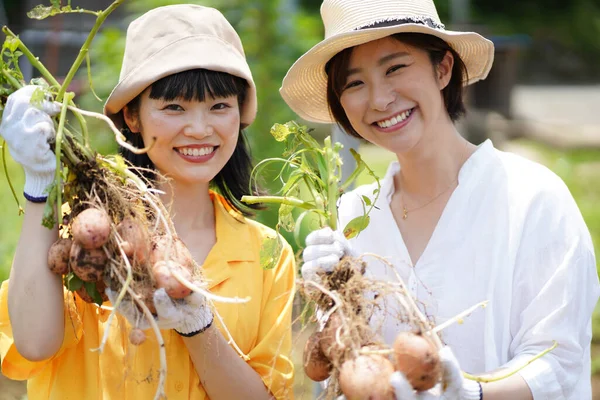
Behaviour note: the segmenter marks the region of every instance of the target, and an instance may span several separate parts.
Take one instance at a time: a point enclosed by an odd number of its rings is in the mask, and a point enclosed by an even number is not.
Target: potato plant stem
[[[324,139],[325,149],[325,157],[327,164],[327,203],[328,225],[333,231],[337,230],[337,208],[338,186],[338,178],[336,172],[336,166],[335,153],[333,149],[330,136]]]
[[[283,204],[297,207],[309,210],[315,209],[315,206],[309,203],[296,198],[283,196],[242,196],[241,201],[249,204],[264,203],[279,204]]]
[[[57,87],[57,88],[61,86],[59,83],[39,60],[25,45],[18,37],[16,34],[11,31],[8,27],[4,26],[1,30],[8,36],[10,36],[17,40],[19,50],[23,53],[35,69],[39,71],[44,79],[51,85]],[[80,125],[82,130],[82,134],[84,138],[84,143],[88,145],[88,135],[87,124],[81,115],[74,111],[74,114]],[[3,74],[15,89],[19,89],[22,85],[7,72],[3,70]],[[70,102],[73,106],[74,103]]]
[[[45,67],[39,60],[25,45],[18,37],[16,34],[11,31],[8,27],[4,26],[2,29],[5,34],[14,38],[18,41],[18,47],[23,53],[32,65],[35,68],[39,71],[49,84],[60,87],[59,83]]]
[[[121,4],[125,0],[116,0],[106,9],[98,14],[96,21],[80,50],[78,56],[72,65],[65,78],[61,87],[60,88],[56,98],[57,101],[61,101],[70,83],[74,77],[82,62],[86,59],[91,43],[100,27],[104,21],[113,10]]]
[[[17,196],[8,172],[8,170],[6,162],[6,143],[3,139],[2,148],[2,161],[5,173],[6,178],[14,198],[17,203],[18,209],[19,207],[18,215],[20,215],[24,214],[24,211]]]
[[[62,202],[62,187],[61,180],[62,176],[61,159],[61,149],[64,126],[66,120],[67,106],[68,102],[75,96],[71,93],[67,93],[64,97],[63,104],[60,115],[58,128],[56,134],[55,150],[56,162],[55,179],[57,202],[56,201],[58,211],[57,216],[57,224],[59,227],[62,222],[62,214],[61,210]]]

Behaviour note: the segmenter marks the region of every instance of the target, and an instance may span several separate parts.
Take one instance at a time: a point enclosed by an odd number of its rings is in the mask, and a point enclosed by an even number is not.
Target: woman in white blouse
[[[505,380],[481,385],[458,377],[458,390],[440,395],[444,398],[469,399],[591,399],[590,368],[591,315],[600,293],[591,237],[574,200],[562,180],[541,165],[496,149],[489,140],[476,147],[458,133],[454,123],[465,111],[462,95],[462,87],[486,77],[493,61],[493,43],[477,34],[444,30],[432,0],[325,0],[321,8],[326,38],[301,57],[290,69],[281,88],[282,97],[297,114],[310,121],[327,123],[338,122],[347,132],[395,153],[398,161],[391,164],[381,184],[381,192],[367,229],[350,241],[326,228],[308,235],[302,271],[304,279],[318,279],[318,272],[330,270],[345,253],[373,253],[386,257],[403,278],[426,313],[439,323],[486,299],[490,304],[461,323],[444,330],[441,337],[456,357],[455,367],[471,373],[488,373],[522,364],[557,341],[558,347]],[[366,185],[344,195],[339,206],[340,227],[363,212],[363,196],[373,197],[374,185]],[[389,344],[403,328],[393,317],[384,317],[383,336]],[[380,279],[395,279],[388,267],[370,260],[366,273]],[[408,393],[395,384],[397,398],[438,398],[434,393]]]

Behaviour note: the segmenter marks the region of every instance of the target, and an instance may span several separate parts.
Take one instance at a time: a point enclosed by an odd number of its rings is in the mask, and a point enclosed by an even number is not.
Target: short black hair
[[[193,100],[204,102],[207,95],[213,98],[237,95],[240,114],[244,106],[248,90],[248,82],[244,79],[224,72],[202,69],[192,69],[170,75],[155,82],[151,85],[149,97],[153,99],[162,99],[168,101],[176,99]],[[223,168],[211,182],[211,188],[222,194],[229,204],[246,216],[253,216],[253,210],[264,208],[259,204],[248,205],[240,201],[241,197],[250,191],[250,181],[253,164],[248,144],[243,130],[244,126],[240,125],[238,140],[232,156]],[[128,161],[147,179],[152,182],[154,178],[155,167],[147,154],[136,154],[120,146],[119,153]],[[122,131],[129,143],[138,148],[145,147],[142,137],[139,133],[133,133],[127,128]],[[127,107],[134,116],[138,116],[141,94],[128,103]]]
[[[413,47],[423,50],[427,52],[434,69],[440,64],[447,52],[451,53],[454,59],[450,82],[442,91],[447,112],[453,122],[457,120],[467,112],[463,99],[463,85],[468,79],[467,69],[459,54],[445,41],[433,35],[418,33],[399,33],[391,35],[394,39]],[[341,104],[340,99],[347,78],[350,59],[354,46],[343,50],[335,55],[326,65],[325,69],[328,77],[327,88],[327,99],[331,115],[338,124],[349,134],[356,137],[360,137],[351,124]]]

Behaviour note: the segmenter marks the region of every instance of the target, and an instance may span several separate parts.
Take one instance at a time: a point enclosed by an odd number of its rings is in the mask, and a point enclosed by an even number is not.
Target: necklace
[[[409,212],[412,212],[420,209],[430,204],[441,196],[449,190],[458,180],[458,176],[453,180],[448,187],[423,204],[418,206],[411,209],[407,209],[405,200],[404,199],[403,192],[400,192],[401,199],[403,204],[403,214],[402,219],[406,220]],[[465,156],[469,141],[466,141],[465,147],[462,155],[463,161],[460,166],[466,161]]]

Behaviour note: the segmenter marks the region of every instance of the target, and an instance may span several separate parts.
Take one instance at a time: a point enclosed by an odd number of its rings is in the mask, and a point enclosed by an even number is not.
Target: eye
[[[223,110],[229,108],[231,108],[231,105],[227,103],[223,102],[222,102],[214,104],[211,108],[213,110]]]
[[[343,87],[342,91],[360,86],[363,82],[358,80],[356,80],[350,82]]]
[[[389,68],[386,72],[386,74],[390,74],[396,71],[401,69],[402,68],[406,67],[406,65],[400,64],[399,65],[395,65]]]
[[[174,104],[168,104],[162,108],[164,109],[162,110],[179,111],[183,111],[183,108],[178,104]]]

